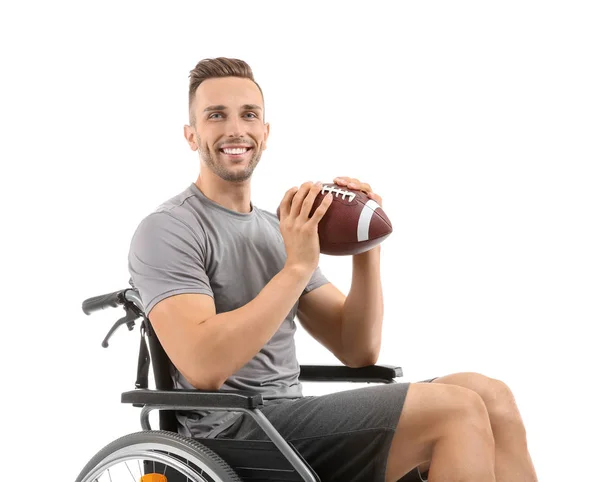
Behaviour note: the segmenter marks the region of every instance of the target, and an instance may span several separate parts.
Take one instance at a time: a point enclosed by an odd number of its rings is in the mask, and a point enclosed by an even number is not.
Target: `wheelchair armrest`
[[[392,383],[395,378],[403,376],[402,368],[389,365],[373,365],[364,367],[356,368],[340,365],[341,366],[329,365],[301,365],[300,380],[311,382],[315,381],[330,382],[361,382]]]
[[[199,408],[210,407],[254,409],[263,405],[263,401],[262,394],[250,391],[237,391],[233,393],[220,391],[182,390],[159,390],[137,389],[122,393],[121,398],[121,402],[131,404],[135,406],[154,405],[161,405],[176,406],[182,408]]]

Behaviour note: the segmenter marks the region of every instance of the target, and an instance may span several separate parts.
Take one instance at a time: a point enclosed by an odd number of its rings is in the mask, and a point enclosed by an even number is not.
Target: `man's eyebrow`
[[[212,105],[205,108],[204,111],[205,112],[220,110],[226,110],[226,107],[223,105]]]
[[[205,108],[204,112],[216,111],[227,110],[227,107],[223,105],[212,105]],[[245,110],[261,110],[263,109],[259,106],[255,104],[246,104],[241,107]]]

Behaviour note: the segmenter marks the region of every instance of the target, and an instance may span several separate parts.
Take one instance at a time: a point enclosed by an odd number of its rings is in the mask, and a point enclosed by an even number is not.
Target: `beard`
[[[199,152],[201,160],[206,164],[213,173],[225,181],[232,182],[242,182],[248,180],[252,175],[261,158],[262,152],[261,146],[255,146],[253,149],[252,156],[248,162],[247,166],[242,169],[228,169],[224,163],[219,160],[220,156],[220,151],[217,151],[214,155],[208,148],[204,148],[199,141]]]

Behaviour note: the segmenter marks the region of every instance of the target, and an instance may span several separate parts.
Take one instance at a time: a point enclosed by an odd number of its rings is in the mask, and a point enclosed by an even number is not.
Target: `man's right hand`
[[[321,183],[314,183],[308,182],[301,185],[299,189],[295,187],[287,191],[279,207],[280,215],[280,229],[284,241],[287,257],[285,266],[296,269],[302,273],[310,276],[318,266],[320,253],[320,248],[318,234],[318,224],[325,214],[332,201],[332,194],[328,193],[310,218],[309,215],[313,207],[316,196],[322,189]]]

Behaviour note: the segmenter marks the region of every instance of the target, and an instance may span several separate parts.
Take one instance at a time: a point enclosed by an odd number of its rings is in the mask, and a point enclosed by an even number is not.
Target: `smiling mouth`
[[[219,151],[224,154],[230,156],[242,156],[248,152],[252,150],[252,148],[247,146],[241,146],[239,147],[230,147],[220,148]]]

